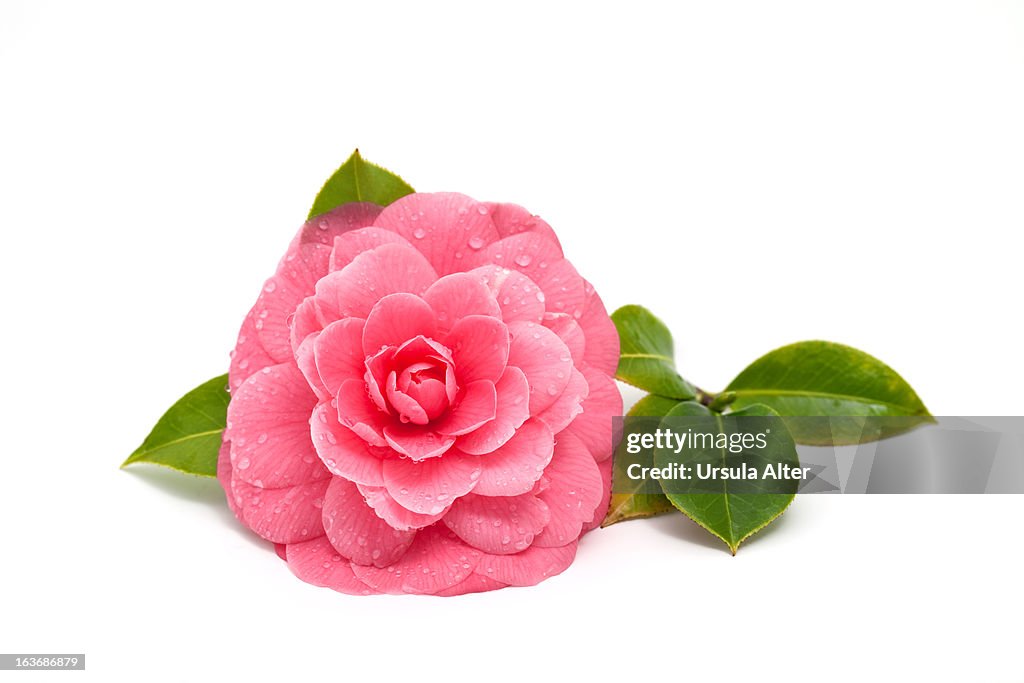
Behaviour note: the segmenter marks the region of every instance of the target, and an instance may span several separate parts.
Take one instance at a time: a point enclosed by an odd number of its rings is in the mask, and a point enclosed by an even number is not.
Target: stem
[[[704,391],[698,387],[695,387],[696,391],[696,400],[704,406],[710,406],[719,395],[713,393]]]

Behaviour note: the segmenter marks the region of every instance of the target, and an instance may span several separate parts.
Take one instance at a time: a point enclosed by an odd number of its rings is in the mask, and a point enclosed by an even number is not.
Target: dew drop
[[[484,239],[478,236],[474,236],[469,239],[467,244],[471,249],[476,250],[482,249],[485,243]]]
[[[413,233],[413,236],[417,239],[421,239],[425,237],[426,231],[422,228],[416,228]]]
[[[521,254],[515,258],[515,262],[518,266],[523,267],[527,267],[531,263],[532,259],[529,254]]]

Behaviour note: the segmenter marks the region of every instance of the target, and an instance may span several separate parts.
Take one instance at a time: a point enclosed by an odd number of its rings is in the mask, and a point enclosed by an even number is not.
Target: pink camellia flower
[[[619,356],[618,336],[599,297],[566,259],[550,226],[516,205],[479,203],[460,194],[412,194],[383,209],[371,204],[347,204],[304,224],[243,323],[231,361],[228,419],[217,472],[235,515],[254,532],[273,543],[297,577],[351,594],[400,593],[451,595],[534,584],[565,569],[573,560],[580,535],[601,522],[609,502],[613,415],[621,414],[621,398],[612,379]]]

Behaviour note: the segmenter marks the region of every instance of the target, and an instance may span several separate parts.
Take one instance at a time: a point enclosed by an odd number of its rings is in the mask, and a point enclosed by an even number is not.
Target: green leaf
[[[153,463],[188,473],[205,476],[216,476],[218,452],[221,445],[221,436],[226,424],[227,407],[230,399],[227,389],[228,378],[226,374],[210,380],[187,393],[167,410],[144,441],[121,466],[140,462]]]
[[[788,424],[797,442],[810,445],[849,445],[894,435],[934,420],[918,396],[906,381],[890,367],[866,353],[844,345],[822,341],[808,341],[793,344],[774,350],[752,363],[731,382],[726,390],[736,393],[732,408],[738,409],[755,404],[765,404],[783,416],[837,416],[843,420],[789,420]],[[862,419],[867,418],[900,418],[891,420]]]
[[[606,527],[618,522],[654,516],[673,510],[673,506],[663,494],[634,493],[642,487],[642,482],[631,480],[622,476],[618,468],[613,468],[614,482],[612,488],[609,510],[601,526]],[[662,417],[677,405],[677,401],[654,395],[647,395],[635,404],[626,415],[632,417],[639,416]],[[649,466],[653,461],[653,453],[649,451],[631,457],[629,462],[640,462]],[[621,456],[616,452],[615,456],[620,462]]]
[[[790,489],[770,486],[757,480],[744,482],[722,479],[702,481],[695,492],[679,492],[667,481],[661,482],[669,501],[684,514],[724,542],[734,555],[743,541],[775,520],[794,499],[797,485],[793,480]],[[684,462],[694,467],[699,463],[715,466],[733,467],[740,465],[754,467],[761,476],[768,465],[799,467],[795,443],[781,420],[769,420],[770,431],[764,448],[751,448],[739,453],[731,453],[727,447],[716,448],[714,444],[691,446],[678,454],[671,449],[656,449],[654,455],[655,466],[660,468],[675,463]],[[673,425],[672,417],[701,418],[696,421],[687,421],[694,431],[728,435],[751,433],[750,422],[741,419],[745,417],[778,418],[778,414],[766,406],[753,405],[727,415],[720,415],[695,402],[680,403],[668,413],[662,425]],[[784,493],[758,491],[763,487],[767,491],[788,491]]]
[[[675,371],[673,340],[668,328],[648,310],[638,305],[627,305],[618,309],[611,316],[619,335],[621,344],[620,359],[616,375],[620,380],[656,395],[682,400],[693,399],[696,393],[694,388]]]
[[[413,188],[398,176],[376,165],[365,161],[356,149],[348,160],[327,180],[316,197],[308,217],[312,218],[344,204],[354,202],[371,202],[385,207],[397,199],[414,192]]]

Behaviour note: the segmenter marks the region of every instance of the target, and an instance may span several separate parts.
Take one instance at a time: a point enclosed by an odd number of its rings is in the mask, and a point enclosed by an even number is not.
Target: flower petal
[[[332,395],[336,395],[345,381],[352,379],[358,380],[362,379],[366,369],[362,343],[365,321],[358,318],[346,318],[331,323],[316,337],[313,347],[315,366],[325,388]]]
[[[420,514],[409,510],[396,502],[384,487],[377,487],[358,484],[357,488],[364,497],[366,504],[373,508],[376,514],[389,525],[400,530],[417,529],[427,527],[442,518],[444,513],[433,515]]]
[[[485,552],[495,554],[508,554],[521,552],[531,545],[535,536],[545,527],[551,517],[545,503],[530,493],[508,497],[493,497],[470,494],[456,500],[442,521],[465,542]]]
[[[321,315],[333,321],[347,317],[365,318],[379,299],[389,294],[403,292],[420,295],[437,279],[437,275],[423,256],[414,249],[400,244],[385,244],[372,250],[361,253],[343,269],[327,274],[316,283],[316,301]]]
[[[586,336],[587,341],[584,358],[589,365],[610,376],[615,376],[620,354],[620,341],[615,327],[608,315],[601,300],[590,283],[584,281],[584,290],[587,298],[581,316],[578,320]]]
[[[373,588],[385,593],[399,594],[403,593],[432,594],[448,589],[464,581],[473,571],[480,559],[480,553],[462,542],[444,527],[435,526],[423,530],[417,534],[413,543],[401,559],[385,568],[356,565],[351,566],[355,576]]]
[[[229,508],[240,521],[241,519],[241,514],[236,505],[231,486],[232,476],[232,469],[230,459],[230,441],[224,438],[218,452],[217,471],[217,479],[225,493],[226,498]]]
[[[338,417],[340,423],[354,432],[372,446],[385,447],[388,443],[384,436],[384,429],[391,421],[390,416],[378,409],[367,394],[366,384],[358,380],[347,380],[342,385],[336,398]]]
[[[531,491],[552,458],[554,447],[554,440],[550,429],[539,420],[532,419],[525,422],[508,442],[492,452],[479,457],[482,471],[474,489],[476,494],[488,496],[517,496]]]
[[[415,461],[420,461],[437,457],[445,453],[455,443],[455,437],[440,435],[427,426],[405,425],[398,423],[392,423],[385,426],[383,431],[387,444],[399,453]]]
[[[598,463],[598,468],[602,477],[602,497],[595,509],[593,518],[583,526],[583,534],[601,525],[605,518],[608,512],[610,502],[612,478],[612,459],[608,458]]]
[[[242,323],[237,339],[235,348],[231,353],[231,359],[229,375],[229,386],[231,391],[236,390],[248,377],[266,367],[277,363],[267,352],[259,338],[255,325],[255,309],[249,311]]]
[[[451,349],[456,378],[460,386],[479,380],[488,380],[495,382],[501,377],[507,362],[509,351],[509,330],[501,320],[489,316],[471,315],[463,318],[456,323],[443,341],[446,346]]]
[[[339,554],[324,536],[311,541],[287,544],[285,551],[285,558],[291,571],[301,580],[314,585],[329,588],[342,593],[353,595],[369,595],[378,593],[356,577],[351,568],[351,564]]]
[[[228,407],[225,437],[231,440],[231,459],[234,478],[269,488],[280,488],[328,477],[328,473],[317,457],[310,437],[308,421],[317,399],[296,366],[292,363],[269,366],[249,378],[233,395]]]
[[[384,461],[383,472],[386,489],[393,499],[407,509],[420,514],[435,515],[443,513],[455,500],[472,490],[481,473],[480,458],[454,451],[437,458],[432,458],[419,462],[398,458],[391,458]]]
[[[583,330],[573,317],[564,313],[546,313],[542,324],[553,331],[565,344],[571,353],[574,364],[578,366],[584,362],[585,356],[586,339]]]
[[[406,293],[397,293],[382,297],[369,312],[363,332],[362,345],[364,356],[378,353],[383,347],[398,346],[418,336],[430,338],[436,335],[436,317],[432,308],[418,296]]]
[[[469,274],[479,279],[481,283],[488,287],[498,304],[501,312],[501,319],[507,323],[518,320],[540,322],[545,312],[545,296],[541,288],[527,276],[515,270],[511,270],[499,265],[489,264],[470,270]]]
[[[531,214],[528,210],[521,206],[509,203],[493,203],[489,202],[485,204],[491,212],[491,218],[499,234],[502,238],[523,232],[533,232],[542,235],[557,245],[560,244],[551,226],[538,216]]]
[[[256,317],[254,323],[263,346],[277,362],[285,362],[292,357],[289,321],[302,301],[314,293],[317,281],[327,273],[330,247],[315,243],[305,243],[290,251],[280,263],[277,271],[264,285],[263,290],[253,309]]]
[[[529,404],[530,414],[536,415],[553,404],[568,384],[573,365],[571,355],[567,347],[555,333],[541,325],[529,322],[514,322],[509,325],[509,331],[512,337],[507,364],[520,368],[524,372],[530,386],[530,397]]]
[[[336,412],[327,401],[317,404],[310,422],[310,430],[313,443],[321,460],[329,471],[334,474],[354,482],[374,486],[384,486],[382,458],[373,452],[373,447],[349,429],[339,425]]]
[[[323,501],[323,525],[331,545],[341,554],[353,562],[362,565],[386,566],[398,560],[406,552],[416,535],[416,531],[395,529],[375,514],[374,510],[367,505],[356,485],[340,477],[332,477]]]
[[[596,509],[603,496],[603,481],[601,473],[586,447],[575,437],[564,432],[559,437],[553,458],[544,473],[549,481],[549,487],[537,495],[550,507],[551,518],[547,526],[534,540],[534,546],[551,547],[560,546],[571,543],[579,537],[583,524],[592,521]]]
[[[450,413],[437,423],[435,429],[440,434],[452,436],[464,435],[477,429],[486,423],[495,419],[497,408],[497,396],[495,386],[492,382],[485,380],[478,380],[462,387],[456,403],[451,409]]]
[[[321,507],[330,478],[283,488],[263,488],[249,484],[234,477],[232,481],[232,493],[236,507],[240,511],[244,524],[261,537],[276,543],[292,543],[312,539],[325,534],[321,520]]]
[[[588,395],[589,387],[586,379],[582,373],[573,367],[570,377],[570,381],[554,403],[535,417],[548,425],[552,432],[556,435],[571,424],[583,411],[582,404]],[[611,421],[609,417],[609,426]]]
[[[456,322],[469,315],[485,315],[501,319],[501,310],[489,287],[483,284],[480,278],[468,273],[452,273],[441,278],[427,289],[422,297],[435,312],[439,331],[445,335]]]
[[[400,198],[384,209],[375,222],[375,226],[392,230],[406,239],[425,256],[440,276],[465,269],[464,258],[500,238],[491,220],[486,206],[464,195],[453,193],[417,193]]]
[[[551,548],[532,546],[521,553],[505,555],[482,554],[474,572],[500,582],[515,586],[533,586],[547,578],[561,573],[573,562],[578,544],[574,541],[563,546]]]
[[[324,325],[314,296],[309,296],[298,305],[292,318],[290,333],[290,341],[293,351],[297,354],[298,349],[308,336],[324,329]]]
[[[413,247],[410,243],[395,232],[375,227],[366,227],[343,234],[334,239],[332,252],[329,263],[329,273],[342,269],[354,260],[359,254],[376,248],[384,244],[398,244]]]
[[[507,584],[499,582],[482,575],[473,573],[461,582],[434,594],[440,597],[451,597],[468,594],[486,592],[507,587]]]
[[[380,206],[367,202],[351,202],[314,217],[307,221],[299,231],[292,243],[292,247],[308,243],[318,243],[330,247],[334,244],[336,237],[354,230],[370,226],[382,210]]]
[[[614,380],[602,372],[588,365],[583,365],[582,370],[589,386],[589,394],[581,405],[582,413],[575,418],[567,430],[585,445],[595,460],[600,462],[610,458],[614,447],[613,438],[613,417],[622,415],[622,397]]]
[[[484,424],[468,434],[458,437],[458,448],[465,452],[479,455],[492,452],[507,442],[529,416],[528,400],[529,396],[529,385],[522,371],[514,367],[507,367],[496,385],[496,406],[494,419]]]

